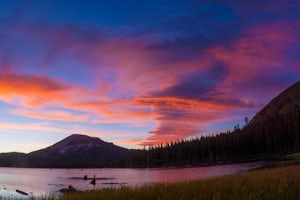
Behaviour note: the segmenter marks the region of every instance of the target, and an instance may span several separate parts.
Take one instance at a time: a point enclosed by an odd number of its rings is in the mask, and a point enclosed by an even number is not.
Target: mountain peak
[[[84,140],[88,141],[93,140],[99,140],[103,141],[102,140],[96,137],[92,137],[87,135],[79,134],[73,134],[64,139],[65,140]]]
[[[78,134],[73,134],[60,141],[49,147],[49,148],[56,149],[63,149],[67,148],[71,146],[92,146],[90,145],[97,146],[107,143],[102,140],[96,137],[91,137],[86,135]]]

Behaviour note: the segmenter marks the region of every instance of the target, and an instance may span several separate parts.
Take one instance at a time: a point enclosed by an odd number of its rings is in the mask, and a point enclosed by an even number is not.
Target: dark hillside
[[[172,166],[195,165],[202,165],[235,162],[242,162],[260,159],[266,159],[278,155],[300,151],[300,81],[286,90],[275,98],[252,119],[251,122],[242,128],[235,128],[235,130],[221,133],[212,136],[202,137],[196,139],[176,142],[164,145],[149,147],[149,150],[140,151],[136,154],[128,159],[119,164],[120,166],[135,167],[149,167]]]

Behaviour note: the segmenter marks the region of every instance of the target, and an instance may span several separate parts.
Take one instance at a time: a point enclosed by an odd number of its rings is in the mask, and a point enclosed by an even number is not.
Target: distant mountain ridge
[[[0,153],[0,167],[26,167],[27,161],[26,154],[24,153],[14,152],[11,152],[7,153]]]
[[[91,137],[84,135],[77,134],[73,134],[49,147],[26,154],[13,153],[5,154],[0,154],[0,166],[6,166],[13,165],[11,166],[30,167],[69,167],[67,168],[76,167],[97,167],[108,166],[123,159],[132,154],[135,150],[131,150],[121,147],[117,146],[112,143],[106,142],[100,139],[95,137]],[[19,160],[18,162],[15,160]]]

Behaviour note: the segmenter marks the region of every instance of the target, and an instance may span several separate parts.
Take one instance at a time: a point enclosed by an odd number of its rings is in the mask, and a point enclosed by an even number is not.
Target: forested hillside
[[[233,130],[220,133],[210,136],[202,137],[191,140],[184,140],[168,144],[149,147],[149,149],[140,151],[134,155],[118,164],[119,166],[128,167],[151,167],[193,165],[201,165],[223,163],[248,161],[260,158],[267,158],[274,155],[284,154],[297,151],[300,151],[300,81],[279,95],[257,114],[250,123],[246,122],[245,126],[242,128],[237,127]]]

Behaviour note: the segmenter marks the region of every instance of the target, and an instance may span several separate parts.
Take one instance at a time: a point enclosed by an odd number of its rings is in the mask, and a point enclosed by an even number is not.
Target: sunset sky
[[[28,152],[48,146],[74,133],[88,134],[127,148],[141,148],[141,145],[153,144],[210,134],[231,129],[238,123],[242,126],[245,115],[250,118],[274,97],[287,87],[300,79],[300,1],[277,0],[263,1],[259,0],[249,1],[191,1],[159,0],[143,1],[139,0],[81,1],[70,0],[34,1],[0,0],[0,153],[13,151]]]

